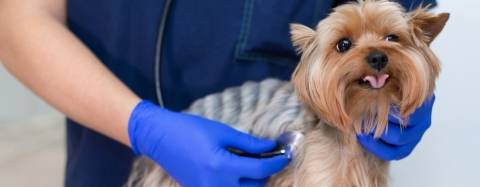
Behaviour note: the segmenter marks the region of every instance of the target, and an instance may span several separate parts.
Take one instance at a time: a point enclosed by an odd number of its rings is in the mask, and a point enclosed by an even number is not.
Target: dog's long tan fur
[[[361,148],[356,139],[356,134],[375,131],[376,137],[384,133],[389,112],[395,113],[403,121],[433,93],[435,82],[440,70],[439,61],[428,46],[440,32],[448,19],[448,14],[434,15],[421,8],[409,13],[396,3],[383,0],[376,1],[369,0],[338,6],[328,18],[320,22],[316,30],[297,24],[292,25],[292,42],[302,54],[301,60],[292,78],[292,83],[271,79],[256,83],[250,82],[238,87],[228,89],[221,93],[210,95],[195,102],[186,112],[227,123],[237,129],[254,135],[273,139],[284,131],[299,130],[304,131],[305,137],[288,168],[270,178],[267,186],[299,186],[303,187],[320,186],[360,187],[387,186],[388,162],[381,160]],[[153,162],[145,158],[140,158],[135,164],[127,186],[179,186],[162,169]],[[383,51],[389,58],[388,66],[381,72],[376,72],[365,63],[365,57],[373,50]],[[366,75],[376,75],[380,73],[389,74],[388,82],[381,89],[373,89],[360,84],[359,80]],[[335,45],[341,38],[350,38],[355,44],[349,51],[342,53],[336,51]],[[396,34],[400,41],[385,41],[385,35]]]

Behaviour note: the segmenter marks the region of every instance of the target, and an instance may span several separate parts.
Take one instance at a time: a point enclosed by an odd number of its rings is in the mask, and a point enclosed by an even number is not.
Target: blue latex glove
[[[374,139],[373,134],[365,135],[358,135],[357,137],[359,142],[363,147],[383,160],[399,160],[408,156],[420,141],[424,133],[431,126],[431,119],[432,109],[435,99],[435,95],[433,97],[424,102],[421,107],[417,108],[415,112],[410,115],[407,127],[401,128],[399,120],[391,116],[389,118],[388,130],[378,139]]]
[[[144,155],[155,161],[171,176],[184,187],[210,187],[263,186],[267,180],[269,176],[283,169],[288,163],[288,158],[284,155],[263,159],[258,159],[238,156],[225,149],[231,147],[250,153],[260,153],[270,151],[277,145],[274,141],[256,138],[236,130],[224,124],[191,115],[173,112],[161,108],[147,101],[142,101],[135,108],[130,117],[128,131],[132,148],[135,153]]]

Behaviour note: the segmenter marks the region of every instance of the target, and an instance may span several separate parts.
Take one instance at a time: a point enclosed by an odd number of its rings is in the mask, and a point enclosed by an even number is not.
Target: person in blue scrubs
[[[126,182],[134,157],[141,155],[149,157],[160,165],[183,186],[262,186],[268,177],[284,168],[289,163],[285,155],[266,159],[256,159],[237,156],[227,151],[225,147],[234,147],[248,152],[259,153],[271,150],[276,145],[272,141],[258,138],[237,131],[224,124],[199,117],[178,113],[198,98],[250,80],[258,81],[271,77],[288,80],[299,58],[289,41],[288,24],[294,22],[313,27],[336,6],[348,2],[344,0],[309,0],[299,1],[261,0],[228,1],[220,0],[139,0],[135,1],[119,0],[51,0],[35,1],[19,0],[15,1],[0,1],[0,58],[7,69],[23,83],[46,101],[68,116],[67,125],[67,157],[65,186],[121,186]],[[363,147],[384,160],[399,160],[410,154],[430,125],[431,111],[434,99],[430,99],[410,117],[410,126],[401,133],[398,122],[391,119],[388,132],[399,132],[386,134],[378,140],[369,135],[358,136],[358,140]],[[408,10],[423,4],[435,4],[435,0],[399,0]]]

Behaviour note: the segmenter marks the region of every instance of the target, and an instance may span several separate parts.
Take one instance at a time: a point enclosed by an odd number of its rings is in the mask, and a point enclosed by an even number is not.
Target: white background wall
[[[440,76],[436,93],[437,97],[434,109],[432,126],[412,155],[406,159],[398,162],[393,162],[391,171],[393,186],[398,187],[427,186],[443,187],[464,186],[468,187],[479,186],[480,172],[480,1],[474,0],[441,0],[435,12],[450,12],[451,16],[444,31],[432,45],[434,50],[442,61],[443,70]]]
[[[40,116],[51,115],[54,111],[44,102],[40,100],[31,92],[11,76],[8,73],[0,63],[0,126],[25,120],[33,116]]]
[[[433,186],[437,187],[466,186],[479,186],[478,181],[480,177],[480,71],[480,1],[472,0],[442,0],[435,12],[441,12],[445,11],[451,13],[451,18],[445,29],[432,46],[442,61],[443,68],[436,92],[437,96],[433,116],[433,125],[412,155],[406,159],[392,163],[392,187]],[[15,81],[0,66],[0,125],[17,124],[17,121],[24,121],[33,118],[55,115],[54,111]]]

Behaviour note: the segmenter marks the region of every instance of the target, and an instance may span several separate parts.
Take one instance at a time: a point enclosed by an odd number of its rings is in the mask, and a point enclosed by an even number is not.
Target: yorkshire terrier
[[[432,95],[440,69],[439,61],[429,46],[444,27],[449,17],[449,13],[434,14],[426,12],[426,7],[407,12],[397,3],[384,0],[366,0],[339,6],[313,30],[308,27],[297,24],[291,24],[292,41],[302,55],[291,82],[270,79],[257,83],[250,82],[238,87],[228,89],[221,93],[210,95],[195,102],[186,112],[191,113],[232,125],[236,129],[262,137],[273,138],[286,131],[301,130],[306,136],[294,154],[294,158],[288,167],[268,180],[267,186],[339,186],[343,187],[360,186],[388,186],[388,162],[381,160],[361,147],[357,142],[356,135],[360,133],[374,133],[376,137],[384,133],[388,120],[388,114],[392,113],[407,125],[407,117],[427,99]],[[127,186],[179,186],[157,164],[145,158],[140,158],[135,164]]]

